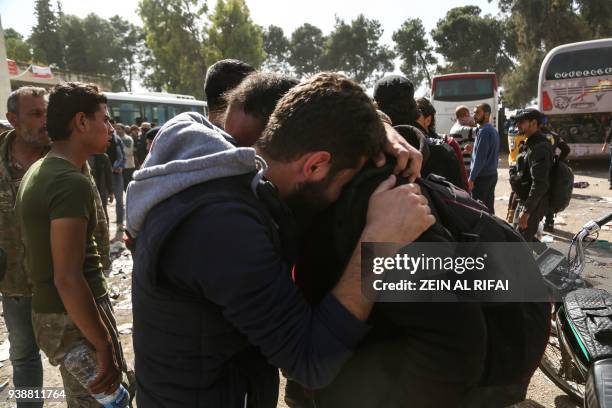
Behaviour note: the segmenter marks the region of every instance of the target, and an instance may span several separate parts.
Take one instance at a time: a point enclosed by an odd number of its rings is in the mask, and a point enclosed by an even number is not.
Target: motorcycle
[[[544,374],[573,399],[589,408],[612,407],[612,294],[602,289],[589,288],[581,277],[585,267],[585,249],[593,242],[601,227],[612,220],[612,213],[598,219],[587,222],[573,238],[567,256],[552,248],[548,248],[535,257],[545,281],[555,299],[563,299],[555,303],[553,310],[551,335],[539,367]]]

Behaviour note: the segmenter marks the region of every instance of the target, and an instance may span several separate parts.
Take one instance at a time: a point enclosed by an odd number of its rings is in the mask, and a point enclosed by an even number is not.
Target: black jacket
[[[159,204],[151,210],[137,239],[134,264],[132,299],[133,303],[134,331],[133,337],[139,404],[145,407],[216,407],[231,408],[244,407],[265,408],[276,406],[278,394],[278,367],[284,369],[287,375],[305,385],[314,388],[328,385],[367,332],[367,326],[351,315],[333,295],[328,295],[316,306],[307,305],[291,278],[287,242],[283,220],[270,197],[258,189],[259,200],[255,198],[248,183],[235,176],[206,182],[183,191]]]
[[[540,205],[544,205],[548,206],[548,195],[550,187],[550,174],[553,164],[553,154],[552,145],[542,133],[538,132],[529,137],[522,148],[525,152],[524,168],[520,169],[524,181],[530,184],[529,192],[525,203],[526,213],[533,213]]]
[[[110,159],[105,153],[92,155],[88,160],[95,182],[101,197],[108,197],[112,191],[112,171]]]

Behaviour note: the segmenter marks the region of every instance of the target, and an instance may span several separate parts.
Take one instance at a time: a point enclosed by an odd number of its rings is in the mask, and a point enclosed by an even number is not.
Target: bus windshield
[[[548,64],[545,75],[545,80],[553,80],[584,77],[608,75],[612,74],[612,47],[602,47],[600,48],[595,48],[571,51],[564,52],[554,55]]]
[[[439,79],[436,81],[433,99],[440,101],[459,102],[463,101],[480,100],[494,97],[493,78],[489,77],[487,78],[469,77],[467,78],[459,78]]]

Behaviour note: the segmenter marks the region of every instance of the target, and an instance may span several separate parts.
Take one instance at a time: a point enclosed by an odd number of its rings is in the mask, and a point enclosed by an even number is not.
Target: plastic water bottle
[[[94,351],[85,344],[81,344],[76,347],[66,354],[63,364],[67,371],[71,374],[86,388],[96,377],[96,361]],[[120,384],[118,388],[111,394],[95,394],[91,396],[105,408],[123,408],[128,407],[130,399],[128,391]]]
[[[538,229],[536,233],[536,238],[539,240],[541,240],[543,235],[544,229],[544,222],[542,221],[540,221],[538,227]]]
[[[110,395],[102,394],[94,394],[93,396],[103,407],[108,408],[123,408],[128,407],[130,398],[128,391],[120,384],[116,391]]]

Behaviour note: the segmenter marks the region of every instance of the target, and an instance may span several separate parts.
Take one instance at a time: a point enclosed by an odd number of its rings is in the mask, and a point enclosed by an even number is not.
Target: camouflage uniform
[[[90,395],[86,388],[87,375],[81,374],[94,372],[96,359],[94,350],[77,327],[66,313],[38,313],[33,310],[32,317],[35,335],[40,348],[47,356],[51,364],[55,366],[59,365],[69,408],[97,408],[101,405]],[[124,385],[133,397],[134,372],[128,370],[123,354],[111,303],[107,295],[97,300],[97,307],[103,322],[107,329],[112,340],[115,358],[123,375]],[[78,359],[77,367],[71,367],[70,372],[66,367],[64,361],[67,355],[76,348],[82,345],[86,346],[87,354]]]
[[[13,181],[15,165],[11,165],[10,147],[15,136],[15,131],[10,131],[0,135],[0,248],[3,248],[7,256],[6,274],[0,283],[0,291],[6,296],[32,296],[31,284],[26,273],[25,256],[25,249],[21,237],[21,231],[14,210],[17,193],[21,177]]]

